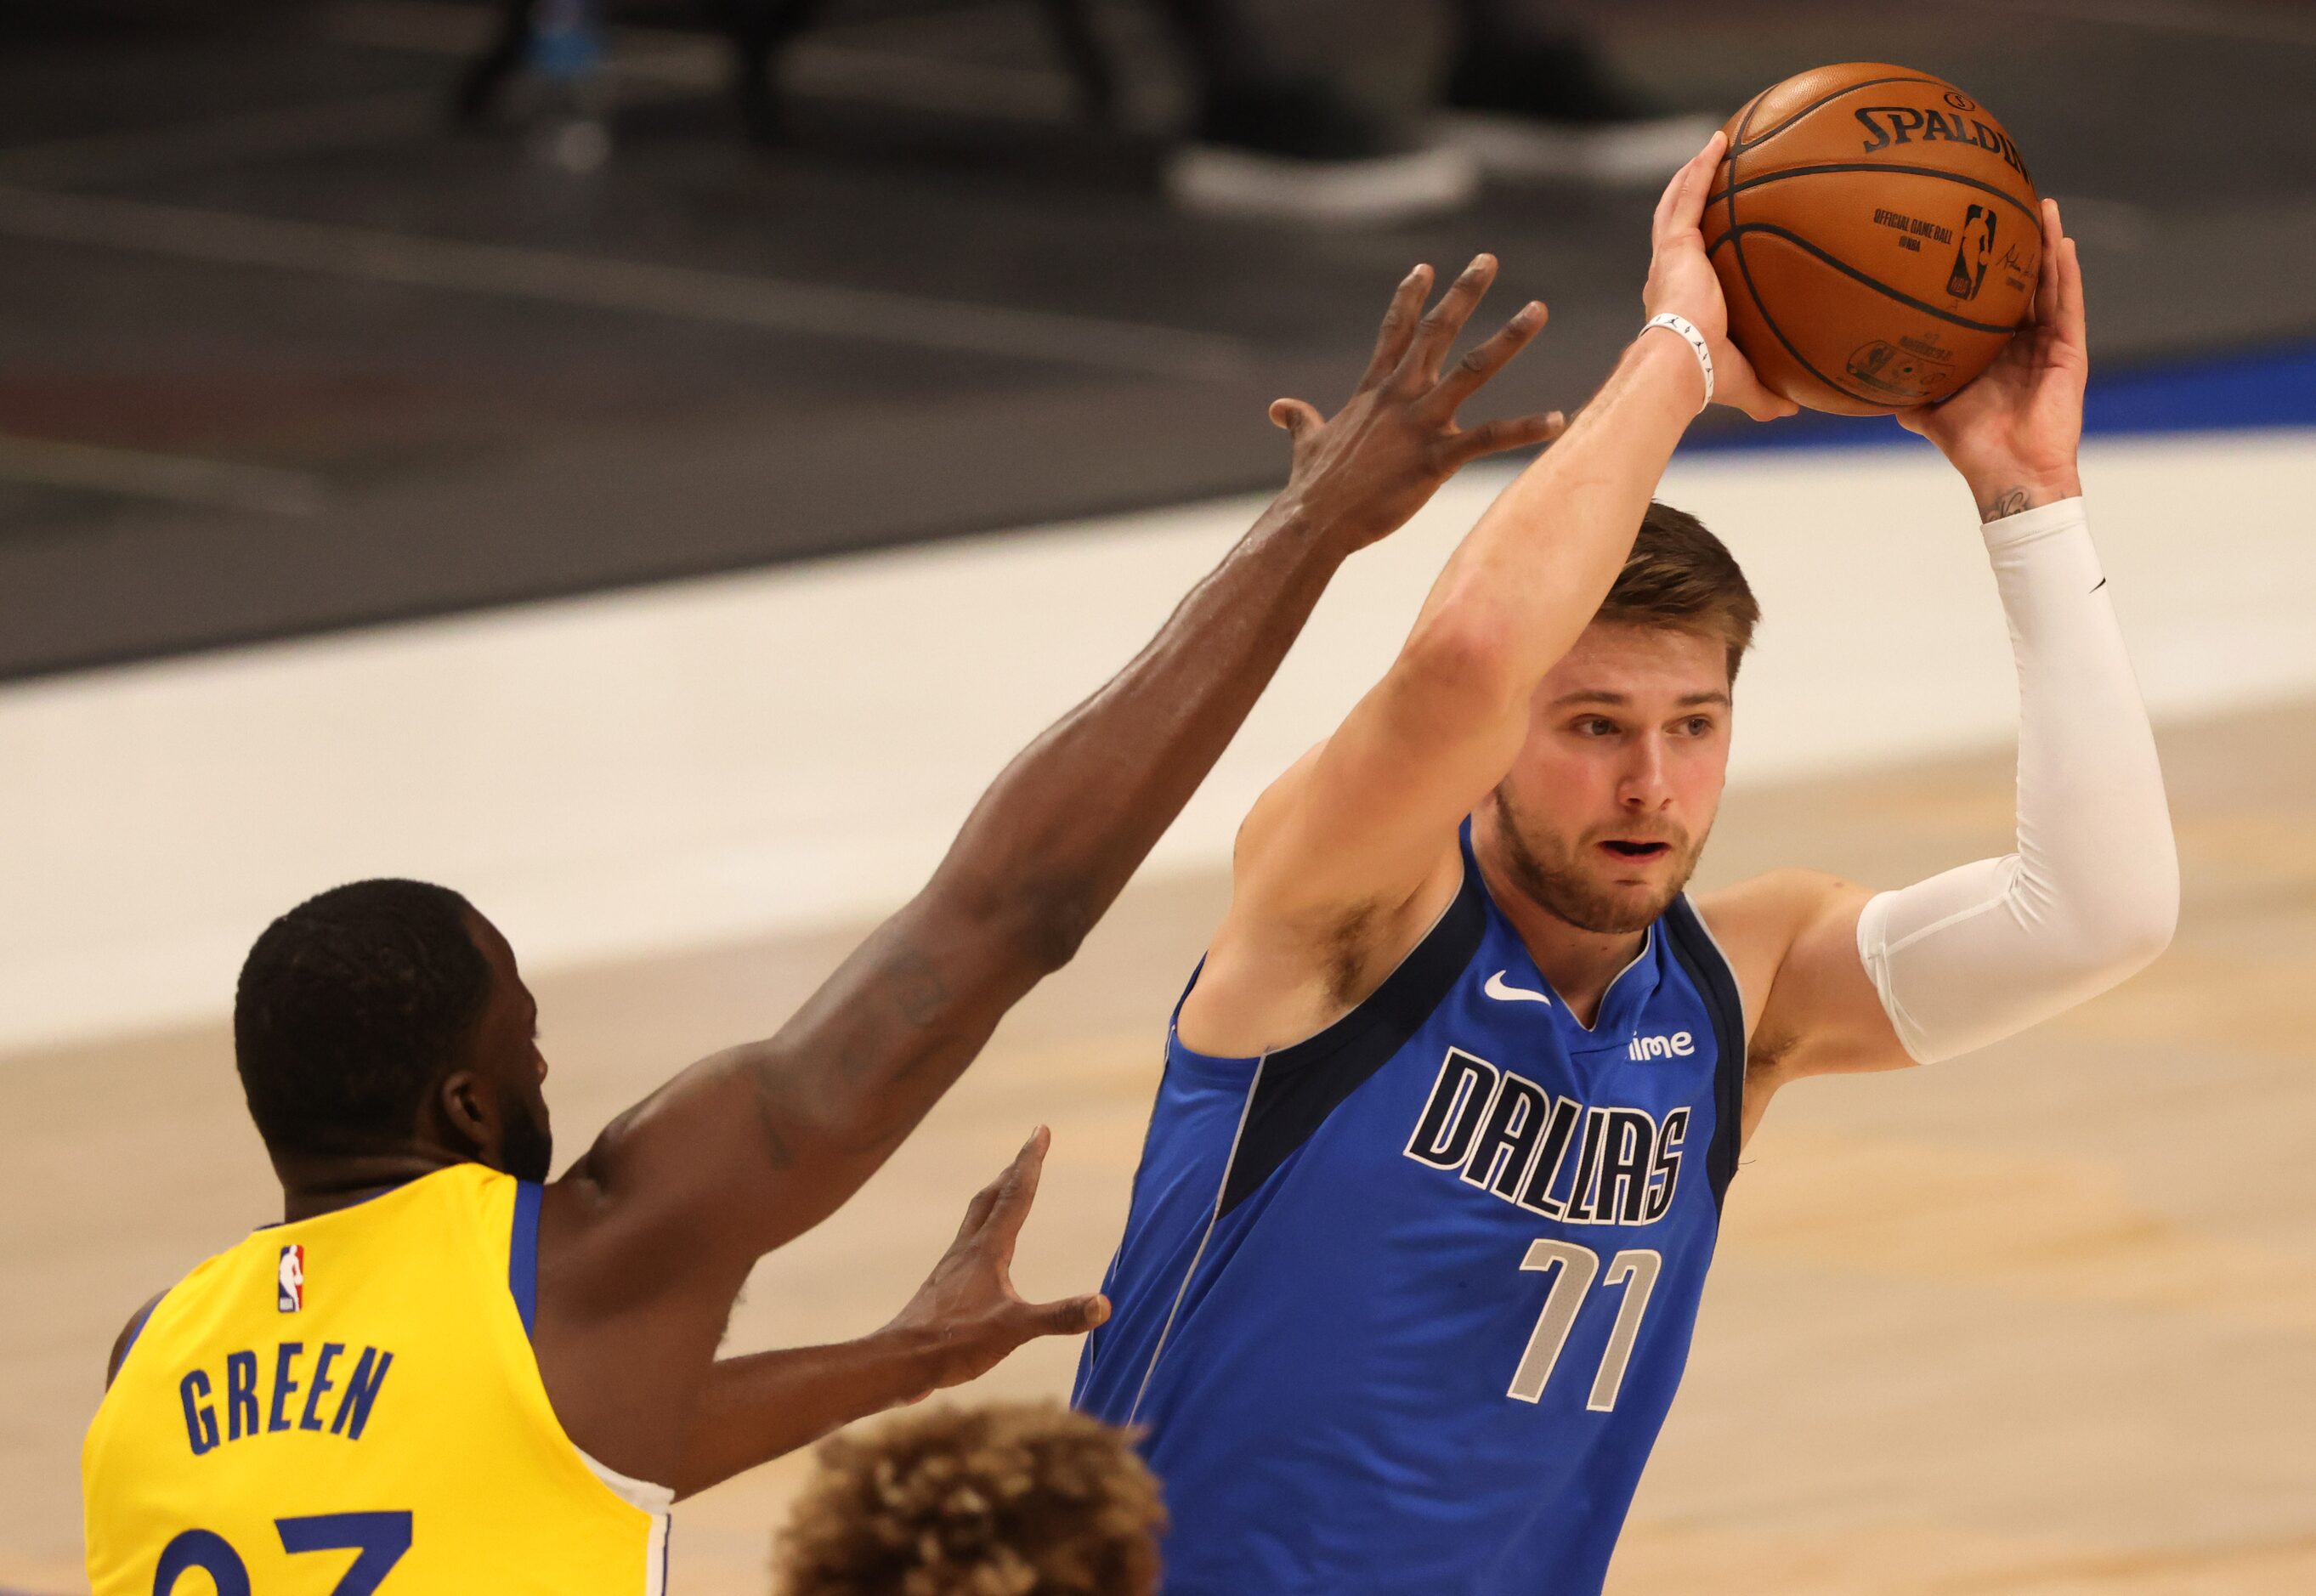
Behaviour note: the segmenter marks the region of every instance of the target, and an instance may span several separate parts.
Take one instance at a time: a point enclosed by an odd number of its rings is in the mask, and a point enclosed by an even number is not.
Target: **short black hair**
[[[490,996],[491,969],[467,926],[472,905],[451,889],[408,879],[371,879],[342,886],[312,897],[273,921],[255,941],[239,976],[234,1017],[236,1063],[252,1116],[269,1149],[331,1155],[361,1150],[404,1138],[415,1128],[424,1097],[465,1052]]]

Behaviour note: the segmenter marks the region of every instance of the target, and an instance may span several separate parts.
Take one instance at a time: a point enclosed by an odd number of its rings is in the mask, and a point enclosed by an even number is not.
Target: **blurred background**
[[[771,1028],[929,865],[1003,758],[1130,655],[1284,477],[1271,397],[1341,400],[1406,268],[1501,255],[1495,315],[1542,297],[1552,326],[1474,414],[1580,404],[1634,327],[1661,178],[1756,89],[1826,61],[1891,59],[1951,77],[2000,115],[2083,245],[2097,364],[2085,470],[2102,550],[2163,743],[2187,876],[2179,944],[2147,976],[2054,1025],[1935,1072],[1823,1083],[1780,1101],[1737,1184],[1693,1362],[1611,1579],[1615,1592],[2305,1592],[2316,1579],[2316,166],[2306,152],[2316,14],[2294,0],[1946,0],[1938,5],[1557,0],[20,0],[0,11],[0,1586],[40,1596],[79,1591],[76,1451],[113,1333],[151,1292],[272,1212],[273,1185],[239,1103],[225,1022],[240,955],[271,915],[335,881],[392,872],[458,886],[506,929],[540,994],[565,1150],[692,1056]],[[1735,548],[1767,609],[1707,883],[1789,862],[1892,885],[2009,845],[2010,663],[1966,493],[1892,424],[1810,418],[1759,431],[1724,411],[1698,423],[1663,488]],[[1348,567],[1245,734],[1082,957],[1011,1021],[977,1070],[852,1208],[764,1266],[734,1325],[735,1350],[864,1333],[901,1303],[976,1187],[1042,1119],[1057,1146],[1018,1272],[1032,1295],[1091,1287],[1118,1235],[1169,1008],[1221,906],[1229,834],[1248,801],[1381,670],[1442,557],[1511,468],[1467,472],[1406,531]],[[674,1589],[756,1592],[796,1459],[678,1510]],[[1039,1346],[987,1378],[1007,1395],[1065,1392],[1073,1348]]]

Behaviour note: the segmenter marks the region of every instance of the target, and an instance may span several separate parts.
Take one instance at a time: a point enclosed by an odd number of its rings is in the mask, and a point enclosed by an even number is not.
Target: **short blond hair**
[[[779,1540],[774,1557],[778,1596],[1143,1596],[1158,1589],[1158,1537],[1167,1524],[1157,1481],[1133,1449],[1131,1434],[1051,1403],[937,1407],[896,1417],[863,1432],[839,1435],[819,1448],[818,1467]]]
[[[1759,607],[1737,562],[1725,546],[1691,514],[1652,501],[1644,514],[1631,553],[1594,619],[1598,620],[1651,627],[1672,627],[1701,633],[1724,642],[1732,684],[1760,618]]]

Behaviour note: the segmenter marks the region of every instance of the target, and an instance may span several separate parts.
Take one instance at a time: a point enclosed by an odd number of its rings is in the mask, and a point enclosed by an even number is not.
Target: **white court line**
[[[1041,727],[1124,662],[1260,507],[1250,498],[720,577],[0,687],[0,1052],[219,1015],[250,941],[272,914],[321,887],[370,874],[416,875],[468,890],[539,969],[560,969],[872,917],[914,890],[991,775]],[[1729,539],[1766,611],[1739,692],[1733,783],[1796,779],[2005,743],[2017,715],[2012,655],[1966,490],[1926,447],[1676,459],[1661,493]],[[2084,450],[2095,533],[2142,686],[2159,721],[2316,692],[2316,548],[2300,508],[2316,499],[2316,431],[2196,437],[2095,439]],[[1239,736],[1154,855],[1153,870],[1221,869],[1245,808],[1386,666],[1439,566],[1506,476],[1477,467],[1448,484],[1407,529],[1348,564]]]
[[[880,290],[806,283],[693,268],[568,254],[530,247],[411,236],[380,229],[253,216],[105,196],[54,193],[0,184],[0,236],[110,248],[226,264],[272,268],[785,332],[1167,377],[1211,379],[1234,377],[1252,369],[1252,352],[1242,341],[1219,335],[1101,318],[929,299]]]
[[[273,515],[299,516],[316,513],[326,505],[328,492],[319,478],[298,472],[194,458],[90,446],[43,439],[0,435],[0,479]]]

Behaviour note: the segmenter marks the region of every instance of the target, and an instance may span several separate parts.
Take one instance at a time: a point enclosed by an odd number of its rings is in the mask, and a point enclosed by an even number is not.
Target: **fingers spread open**
[[[1371,361],[1358,385],[1360,391],[1374,386],[1396,369],[1412,336],[1419,314],[1431,284],[1431,267],[1418,263],[1398,287],[1382,321]]]
[[[988,1217],[988,1227],[1000,1247],[1001,1256],[1010,1256],[1012,1240],[1028,1217],[1039,1183],[1043,1160],[1051,1138],[1047,1128],[1040,1126],[1034,1131],[996,1187],[993,1203]]]
[[[1286,431],[1297,441],[1309,430],[1323,424],[1323,418],[1313,406],[1304,401],[1289,397],[1274,400],[1269,409],[1269,417],[1273,424]]]
[[[1522,350],[1545,325],[1549,315],[1542,302],[1530,301],[1491,338],[1473,349],[1447,371],[1426,401],[1432,413],[1443,420],[1452,418],[1456,409]]]
[[[1007,1175],[1002,1173],[997,1179],[978,1191],[969,1203],[954,1241],[961,1243],[975,1235],[985,1225]]]
[[[1483,253],[1474,259],[1434,308],[1422,319],[1398,368],[1398,378],[1420,392],[1435,381],[1447,352],[1494,279],[1498,266],[1494,256]]]
[[[1558,437],[1567,427],[1564,413],[1554,411],[1492,421],[1456,435],[1450,443],[1451,458],[1457,466],[1485,456],[1546,442]]]

